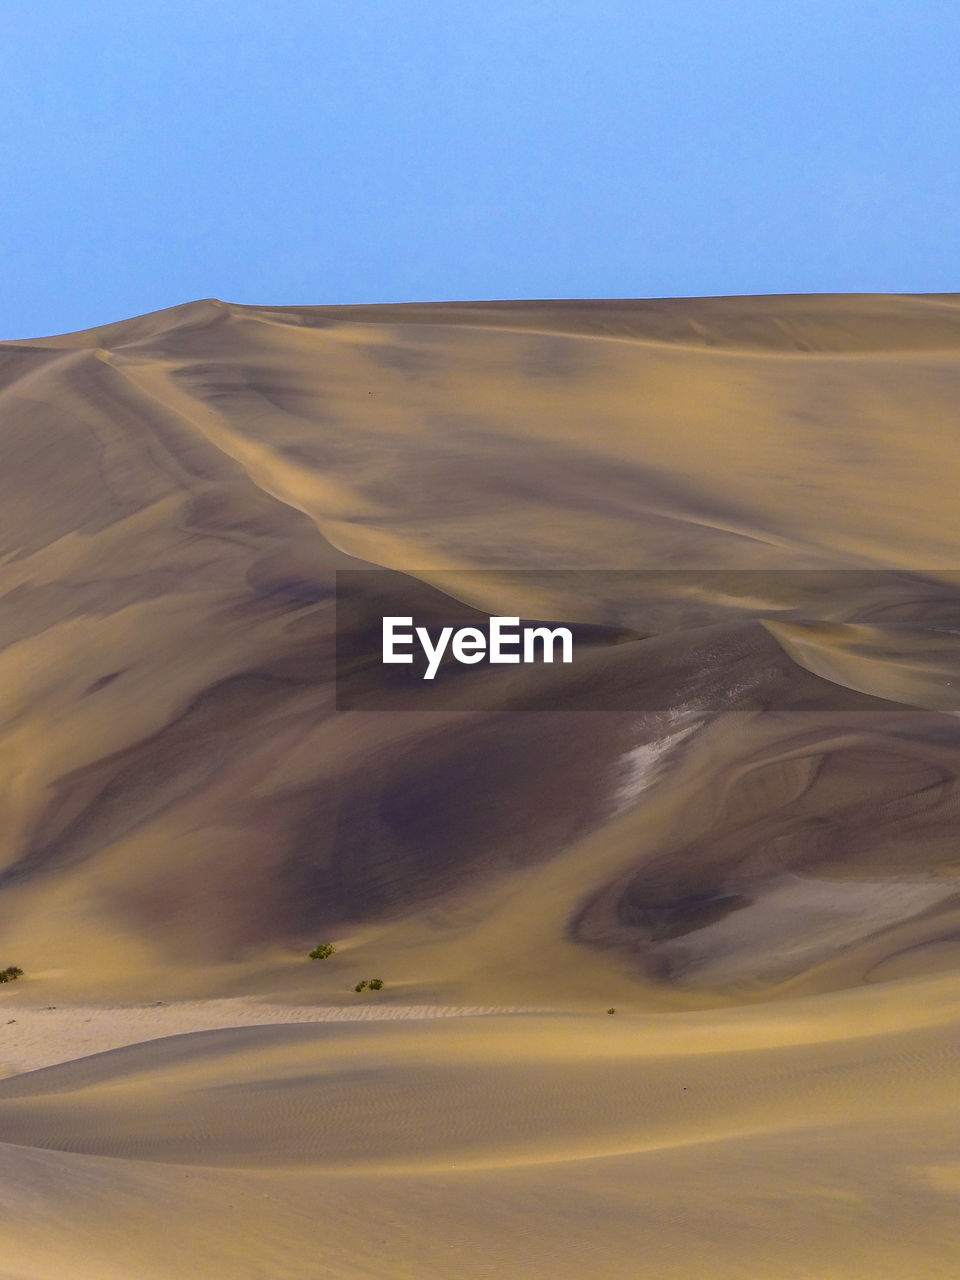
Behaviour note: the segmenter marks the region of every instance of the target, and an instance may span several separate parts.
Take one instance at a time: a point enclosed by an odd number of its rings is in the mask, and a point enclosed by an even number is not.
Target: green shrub
[[[23,970],[16,966],[10,966],[0,971],[0,983],[4,983],[13,981],[23,976]]]
[[[369,986],[368,981],[361,981],[356,984],[354,990],[357,992],[361,992]]]
[[[324,942],[317,945],[309,954],[309,958],[316,960],[325,959],[334,954],[335,950],[334,945],[328,942]]]
[[[383,981],[378,978],[374,978],[369,981],[369,986],[371,990],[378,990],[382,989],[383,985]]]
[[[616,1011],[615,1008],[609,1008],[607,1011],[608,1014],[615,1014]]]

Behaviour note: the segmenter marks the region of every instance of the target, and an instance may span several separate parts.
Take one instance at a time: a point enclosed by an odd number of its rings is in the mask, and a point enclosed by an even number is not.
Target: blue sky
[[[30,336],[86,327],[203,296],[266,304],[511,297],[653,296],[820,291],[952,291],[960,289],[960,4],[949,0],[251,0],[10,0],[0,52],[1,248],[0,337]]]

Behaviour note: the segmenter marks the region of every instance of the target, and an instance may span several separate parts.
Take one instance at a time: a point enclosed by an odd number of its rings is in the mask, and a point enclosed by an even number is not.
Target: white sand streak
[[[665,733],[643,742],[621,755],[615,779],[616,784],[612,799],[613,817],[630,808],[637,798],[655,784],[662,775],[667,758],[672,750],[693,734],[704,722],[703,714],[685,706],[663,716]],[[645,730],[649,733],[649,725],[644,725]]]

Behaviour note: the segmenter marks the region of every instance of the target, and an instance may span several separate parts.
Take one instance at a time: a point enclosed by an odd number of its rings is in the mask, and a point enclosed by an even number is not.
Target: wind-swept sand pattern
[[[829,998],[785,1016],[782,1008],[702,1017],[627,1018],[533,1015],[404,1023],[240,1028],[178,1036],[15,1077],[0,1084],[2,1186],[10,1263],[55,1275],[73,1241],[72,1275],[295,1277],[318,1275],[514,1274],[576,1276],[589,1259],[601,1276],[619,1276],[638,1259],[668,1275],[750,1275],[895,1275],[923,1263],[923,1274],[948,1277],[955,1265],[957,1011],[950,1013],[943,1006],[925,1024],[890,1030],[879,1007],[876,1035],[843,1027]]]
[[[959,1273],[957,1091],[960,763],[959,304],[955,298],[856,296],[264,309],[206,300],[79,334],[0,345],[0,959],[27,972],[0,992],[0,1278],[22,1280],[540,1276],[780,1278],[954,1277]],[[515,672],[496,711],[466,682],[452,702],[426,690],[419,709],[335,710],[335,570],[398,569],[400,600],[582,623],[600,637],[578,668]],[[337,953],[315,964],[304,953],[327,937]],[[354,982],[377,973],[384,991],[355,994]],[[511,711],[510,697],[556,710]]]

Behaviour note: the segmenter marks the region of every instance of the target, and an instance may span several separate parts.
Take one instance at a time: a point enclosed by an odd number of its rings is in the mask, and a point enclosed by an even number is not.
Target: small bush
[[[382,989],[383,985],[383,981],[378,978],[374,978],[369,981],[369,986],[371,990],[378,990]]]
[[[10,966],[0,971],[0,983],[4,983],[13,981],[23,976],[23,970],[16,966]]]
[[[309,958],[316,960],[326,959],[335,953],[335,947],[330,942],[325,942],[317,945],[309,954]]]
[[[361,992],[369,986],[368,981],[361,981],[356,984],[354,989],[357,993]]]
[[[609,1008],[607,1011],[608,1014],[615,1014],[616,1011],[615,1008]]]

